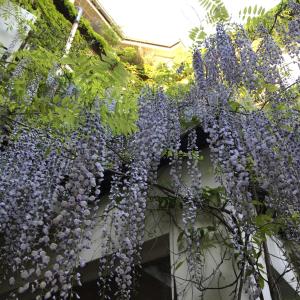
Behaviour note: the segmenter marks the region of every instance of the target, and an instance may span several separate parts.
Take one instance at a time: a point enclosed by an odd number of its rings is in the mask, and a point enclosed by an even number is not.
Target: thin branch
[[[285,89],[280,90],[280,92],[275,95],[279,96],[280,95],[295,85],[300,83],[299,79],[296,80],[296,81],[284,88]],[[259,109],[259,110],[263,110],[264,107],[272,100],[274,99],[271,98],[269,99],[268,99],[265,101],[263,103]]]
[[[278,11],[276,12],[274,16],[274,20],[272,25],[269,31],[269,34],[272,34],[272,32],[276,25],[278,18],[283,11],[285,8],[286,10],[287,5],[288,4],[283,2],[285,1],[281,1],[280,7]]]

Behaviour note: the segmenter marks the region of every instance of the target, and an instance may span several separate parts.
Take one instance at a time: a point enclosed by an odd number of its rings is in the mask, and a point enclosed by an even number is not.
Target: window
[[[142,254],[143,260],[141,276],[138,280],[138,289],[132,299],[135,300],[172,300],[171,273],[169,245],[169,235],[168,234],[155,238],[144,243]],[[76,291],[82,299],[95,300],[99,300],[97,281],[97,273],[98,265],[97,261],[94,261],[87,264],[87,265],[82,271],[82,287],[76,287]],[[115,289],[113,281],[111,287],[112,291],[110,296],[113,296]]]

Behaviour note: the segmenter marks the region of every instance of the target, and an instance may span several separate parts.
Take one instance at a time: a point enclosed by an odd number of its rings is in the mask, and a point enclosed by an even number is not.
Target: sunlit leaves
[[[188,270],[197,286],[201,287],[204,271],[202,261],[204,251],[215,246],[217,230],[222,227],[227,233],[224,245],[233,251],[239,269],[245,264],[248,278],[246,284],[253,298],[258,296],[263,286],[261,264],[254,262],[261,255],[255,247],[266,240],[266,236],[279,234],[283,237],[298,242],[300,238],[299,225],[300,202],[299,177],[299,96],[298,85],[284,86],[281,50],[265,28],[260,28],[261,39],[255,49],[245,31],[238,26],[235,32],[228,32],[226,26],[218,24],[217,33],[204,41],[205,48],[194,52],[195,85],[188,64],[175,63],[174,70],[162,66],[153,72],[153,85],[139,93],[140,84],[134,88],[136,78],[127,73],[113,56],[102,61],[93,56],[59,58],[56,62],[54,54],[46,61],[47,52],[36,50],[34,58],[24,52],[24,61],[12,70],[12,81],[1,87],[1,116],[11,119],[12,129],[1,125],[1,129],[10,133],[9,140],[3,148],[0,158],[0,228],[4,241],[0,247],[0,256],[7,283],[24,293],[29,287],[28,279],[38,278],[32,285],[47,299],[58,293],[63,300],[72,295],[72,285],[81,282],[75,268],[84,263],[79,259],[82,249],[89,248],[103,181],[105,172],[111,173],[108,203],[101,217],[103,222],[99,247],[106,253],[100,258],[99,277],[101,294],[105,297],[113,279],[117,288],[116,297],[130,299],[135,288],[136,271],[141,262],[141,249],[144,240],[145,218],[150,188],[153,184],[158,188],[157,177],[162,157],[169,163],[171,184],[169,188],[160,187],[168,196],[155,198],[158,209],[181,209],[183,229],[177,240],[187,254]],[[204,188],[199,163],[202,157],[196,126],[201,126],[207,135],[215,176],[220,188]],[[210,212],[215,221],[211,225],[198,227],[199,212]],[[40,80],[38,90],[27,89],[36,77]],[[20,287],[11,273],[20,274],[25,283]],[[182,173],[184,165],[190,182],[186,183]],[[186,150],[183,144],[183,131],[187,133]],[[160,88],[156,89],[156,85],[165,85],[166,93]],[[183,79],[189,79],[184,89]]]
[[[222,22],[230,20],[229,19],[229,14],[223,1],[221,0],[199,0],[200,5],[207,11],[206,18],[208,22],[214,24],[218,22]]]
[[[198,26],[200,27],[195,27],[190,30],[189,35],[190,39],[193,41],[198,42],[202,42],[206,38],[207,34],[205,31],[203,26]]]
[[[250,22],[248,21],[252,20],[250,19],[258,16],[263,16],[265,12],[265,8],[261,7],[263,6],[258,6],[257,4],[254,6],[247,6],[243,8],[243,9],[239,11],[239,17],[244,21]]]

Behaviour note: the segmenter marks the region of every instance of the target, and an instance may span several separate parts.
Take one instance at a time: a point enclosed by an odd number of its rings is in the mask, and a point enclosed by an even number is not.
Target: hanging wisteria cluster
[[[292,58],[299,58],[299,4],[291,3],[291,9],[298,14],[285,29],[286,49],[281,49],[263,26],[258,29],[261,40],[257,50],[253,50],[252,43],[242,27],[234,26],[234,35],[222,23],[217,26],[216,34],[208,38],[201,46],[205,51],[194,50],[195,84],[188,95],[179,104],[166,96],[162,90],[145,89],[138,99],[139,113],[136,133],[130,136],[115,136],[102,124],[98,105],[93,113],[82,113],[81,127],[63,141],[35,129],[22,128],[19,121],[10,135],[15,137],[0,153],[0,284],[7,286],[7,298],[16,299],[23,293],[31,291],[37,299],[66,299],[77,294],[71,289],[75,285],[81,285],[79,267],[84,265],[81,255],[83,250],[91,246],[92,231],[96,223],[103,192],[106,172],[110,173],[108,203],[102,216],[102,238],[100,242],[99,290],[104,299],[109,299],[114,285],[115,298],[122,299],[132,298],[141,264],[141,251],[144,240],[145,218],[149,190],[157,181],[157,173],[163,156],[167,155],[174,196],[182,201],[182,222],[187,245],[187,260],[191,278],[200,288],[202,279],[201,240],[194,231],[198,211],[205,205],[202,196],[201,174],[198,165],[199,150],[196,131],[188,130],[187,156],[181,155],[181,141],[183,132],[180,123],[181,118],[188,120],[197,119],[198,124],[209,136],[208,141],[217,181],[224,187],[226,196],[232,243],[237,253],[242,253],[247,238],[247,254],[253,250],[251,239],[257,228],[251,221],[258,211],[252,200],[262,201],[265,207],[275,210],[278,216],[288,220],[296,214],[300,214],[300,120],[293,93],[285,79],[286,71],[282,51],[287,51]],[[250,273],[247,290],[251,299],[257,299],[261,292],[258,271],[252,261],[242,254],[245,261],[243,265]],[[298,223],[287,222],[284,232],[286,238],[300,242],[300,229]],[[37,77],[29,83],[25,101],[32,101],[40,82]],[[49,87],[49,97],[53,97],[58,85],[52,71],[46,83]],[[253,100],[253,108],[246,110],[240,101],[241,91]],[[184,186],[181,175],[184,159],[187,166],[191,184]],[[12,76],[18,77],[27,61],[21,61]],[[65,93],[69,95],[77,89],[71,85]],[[239,231],[245,234],[242,238]]]
[[[121,298],[129,299],[132,294],[133,284],[136,274],[136,268],[140,267],[141,259],[141,253],[143,241],[145,213],[146,209],[149,183],[155,183],[156,179],[158,166],[164,150],[172,146],[172,129],[175,125],[170,113],[173,103],[160,91],[154,94],[149,89],[139,99],[139,117],[138,124],[139,131],[128,139],[126,152],[127,150],[129,154],[129,161],[126,165],[120,166],[121,161],[116,165],[116,169],[113,169],[114,174],[110,197],[110,202],[105,212],[105,218],[104,238],[106,241],[104,244],[104,253],[110,251],[114,253],[113,257],[109,262],[110,275],[115,278],[118,289],[117,295]],[[100,276],[100,289],[106,289],[101,293],[105,294],[105,290],[110,290],[110,283],[113,278],[107,277]],[[106,274],[107,264],[107,257],[101,258],[100,274]],[[109,229],[113,231],[114,235],[107,236]],[[112,206],[114,210],[111,216],[110,212]]]
[[[17,292],[22,293],[30,288],[33,292],[38,289],[42,290],[37,297],[48,299],[57,292],[62,298],[67,298],[74,282],[80,282],[80,275],[72,271],[81,263],[79,254],[89,243],[93,221],[93,213],[97,208],[100,192],[99,187],[103,177],[105,157],[105,140],[103,136],[101,123],[97,117],[87,116],[87,124],[83,130],[74,134],[66,145],[62,146],[57,140],[51,140],[41,136],[39,132],[22,132],[18,140],[1,155],[1,231],[3,238],[1,252],[3,279],[8,281],[12,286],[17,282],[20,287],[10,295],[13,299]],[[43,280],[36,280],[42,276]]]
[[[191,91],[192,95],[187,100],[194,108],[188,110],[201,121],[204,129],[209,135],[209,146],[211,150],[211,155],[218,179],[224,187],[229,200],[228,205],[235,212],[235,216],[243,225],[239,227],[248,237],[254,234],[256,230],[254,224],[249,221],[257,213],[252,201],[263,199],[263,204],[268,208],[274,209],[276,216],[288,219],[294,214],[298,214],[300,197],[299,182],[299,150],[299,112],[294,106],[294,94],[288,92],[289,87],[285,79],[284,72],[286,72],[282,51],[265,28],[261,26],[259,30],[261,41],[256,52],[251,48],[251,42],[242,28],[236,28],[236,36],[232,39],[221,24],[217,26],[217,34],[205,41],[206,52],[203,58],[197,49],[194,56],[194,66],[196,77],[197,87]],[[251,111],[242,109],[239,105],[240,88],[242,84],[247,90],[248,97],[252,97],[256,107]],[[290,222],[285,231],[286,238],[299,242],[299,226]],[[291,56],[299,58],[299,41],[287,34],[289,42],[286,46]],[[259,298],[260,290],[257,273],[251,264],[247,267],[252,269],[255,284],[250,284],[253,299]],[[261,88],[260,83],[277,85],[274,91],[265,90],[263,97],[259,99],[257,91]],[[294,32],[294,27],[299,17],[289,23],[289,31]],[[241,244],[238,238],[233,235],[237,250],[241,251]],[[299,10],[299,4],[292,3],[293,11]],[[263,109],[266,103],[270,105],[268,110]],[[292,85],[299,84],[299,78],[297,78]],[[248,243],[248,251],[252,249],[251,243]],[[238,231],[233,227],[233,232]]]

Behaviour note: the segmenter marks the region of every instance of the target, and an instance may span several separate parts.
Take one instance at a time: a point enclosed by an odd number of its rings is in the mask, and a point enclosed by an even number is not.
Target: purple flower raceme
[[[216,179],[224,189],[226,215],[224,219],[227,223],[234,252],[241,261],[250,253],[255,253],[255,246],[252,240],[258,229],[253,221],[257,214],[255,200],[261,200],[267,209],[273,209],[279,218],[287,220],[300,213],[299,191],[300,167],[300,135],[299,112],[295,106],[295,96],[283,86],[282,51],[265,28],[259,28],[262,39],[257,51],[253,50],[250,39],[242,28],[238,27],[235,35],[228,32],[223,25],[218,25],[216,34],[204,41],[204,51],[197,49],[194,53],[193,62],[195,74],[195,84],[185,98],[179,103],[165,95],[161,88],[156,91],[146,88],[138,99],[139,115],[136,132],[129,136],[116,136],[104,126],[98,113],[83,112],[81,126],[62,142],[38,130],[15,129],[11,143],[0,154],[0,234],[2,243],[0,247],[0,283],[6,283],[16,290],[12,296],[32,290],[42,299],[68,298],[75,295],[72,288],[75,283],[81,284],[77,268],[84,263],[81,256],[82,250],[91,248],[93,230],[96,226],[101,204],[105,206],[101,215],[102,237],[100,241],[101,254],[99,270],[99,290],[104,299],[110,299],[112,280],[117,288],[115,297],[131,300],[142,261],[141,250],[144,242],[145,220],[150,187],[158,181],[158,171],[162,157],[166,157],[169,163],[171,184],[174,194],[181,201],[183,229],[187,246],[189,274],[199,289],[203,289],[204,269],[201,237],[197,232],[197,214],[204,206],[202,176],[199,166],[199,151],[196,132],[189,127],[186,154],[181,151],[182,130],[181,119],[196,120],[209,137],[208,141]],[[247,283],[251,298],[256,300],[261,291],[259,284],[259,270],[248,260],[244,265],[245,270],[251,274]],[[286,221],[285,236],[294,241],[300,242],[300,229],[297,222]],[[264,91],[260,95],[268,105],[268,110],[258,109],[254,106],[262,104],[255,98],[262,88],[262,83],[276,86],[276,92]],[[106,203],[99,201],[105,170],[112,174]],[[31,101],[37,92],[38,81],[29,82],[26,100]],[[251,110],[242,110],[241,93],[246,94],[255,104]],[[294,21],[290,21],[287,33],[290,42],[297,33],[297,16]],[[49,96],[58,88],[55,76],[51,73],[48,78]],[[77,91],[71,86],[60,93],[72,96]],[[293,42],[289,49],[298,56],[299,43]],[[184,181],[183,174],[186,168],[190,181],[188,185]],[[15,76],[22,72],[22,63],[15,69]],[[250,242],[245,246],[246,237]]]
[[[218,24],[216,28],[217,33],[216,34],[216,43],[220,66],[223,73],[226,79],[230,84],[234,84],[240,82],[239,65],[235,54],[235,50],[231,39],[225,30],[223,24]]]

